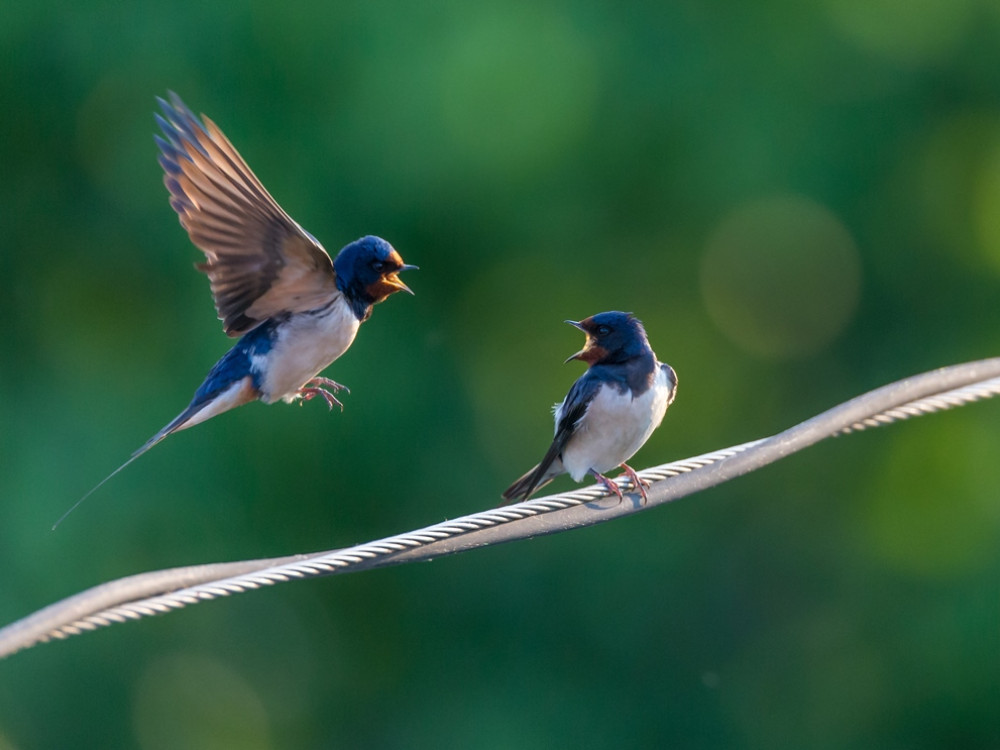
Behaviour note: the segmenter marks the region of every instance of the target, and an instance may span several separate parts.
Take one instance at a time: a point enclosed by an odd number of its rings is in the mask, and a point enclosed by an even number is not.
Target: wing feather
[[[278,205],[220,129],[205,116],[200,121],[173,92],[169,101],[159,100],[164,115],[155,115],[164,137],[154,137],[162,153],[159,158],[171,204],[194,244],[205,253],[206,261],[196,266],[208,276],[216,308],[229,336],[240,336],[274,315],[289,312],[301,312],[321,307],[338,293],[332,261],[322,246]]]
[[[511,485],[502,495],[506,502],[512,502],[519,498],[526,499],[562,472],[562,454],[601,386],[598,380],[589,376],[589,371],[578,379],[571,388],[564,401],[557,406],[557,416],[554,439],[540,463]]]

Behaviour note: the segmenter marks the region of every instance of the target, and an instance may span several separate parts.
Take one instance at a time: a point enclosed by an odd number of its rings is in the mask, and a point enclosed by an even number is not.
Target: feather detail
[[[311,311],[329,302],[338,293],[332,260],[322,246],[278,205],[219,128],[207,116],[200,121],[174,93],[168,101],[158,100],[165,116],[156,115],[164,137],[155,137],[161,152],[160,163],[164,170],[164,182],[171,196],[171,203],[194,244],[205,253],[206,261],[196,266],[208,276],[217,311],[228,336],[239,336],[277,314]]]

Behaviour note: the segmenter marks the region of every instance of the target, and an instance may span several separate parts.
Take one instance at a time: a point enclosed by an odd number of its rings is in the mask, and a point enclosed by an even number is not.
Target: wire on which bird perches
[[[853,399],[778,434],[703,455],[650,468],[638,474],[650,483],[645,506],[637,494],[628,495],[623,503],[599,486],[534,499],[507,507],[484,511],[350,548],[277,558],[191,566],[140,574],[103,584],[61,601],[0,629],[0,658],[52,639],[62,639],[90,630],[169,611],[216,598],[297,579],[359,571],[450,555],[471,549],[588,526],[661,505],[751,472],[825,439],[963,405],[1000,394],[1000,357],[942,368],[893,383]],[[625,481],[622,490],[631,489]]]

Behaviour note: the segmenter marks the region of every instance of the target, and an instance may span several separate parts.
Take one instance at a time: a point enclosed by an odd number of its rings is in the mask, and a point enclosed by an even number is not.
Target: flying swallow
[[[205,254],[206,261],[195,266],[207,275],[216,308],[226,334],[239,340],[212,368],[187,407],[81,499],[56,524],[99,487],[170,434],[195,425],[242,404],[257,400],[269,404],[282,400],[288,403],[320,397],[330,406],[343,406],[334,394],[345,387],[318,374],[349,349],[361,324],[370,317],[373,306],[398,291],[412,292],[397,274],[412,268],[386,240],[368,235],[345,246],[333,260],[320,243],[278,205],[220,129],[207,116],[200,119],[172,92],[168,101],[157,98],[163,113],[154,115],[163,135],[155,136],[170,202],[193,243]]]
[[[589,474],[620,499],[623,492],[603,473],[620,466],[646,502],[645,483],[626,462],[640,449],[661,422],[676,393],[678,376],[670,366],[659,362],[649,343],[641,322],[630,313],[604,312],[579,321],[565,321],[584,332],[586,339],[585,347],[565,361],[581,360],[590,366],[572,386],[565,399],[554,407],[555,438],[541,462],[511,485],[503,494],[504,504],[526,499],[557,476],[567,472],[576,483]]]

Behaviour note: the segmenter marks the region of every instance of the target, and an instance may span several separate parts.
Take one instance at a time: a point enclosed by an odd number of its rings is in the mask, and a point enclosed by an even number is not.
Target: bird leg
[[[631,482],[635,491],[638,491],[642,498],[642,504],[645,505],[648,499],[646,489],[650,486],[650,482],[642,478],[628,465],[624,463],[620,466]]]
[[[317,396],[323,397],[331,411],[335,404],[343,411],[343,404],[333,394],[342,389],[350,392],[347,387],[327,378],[317,377],[308,381],[298,390],[298,394],[301,398],[303,402],[308,401]],[[326,389],[327,388],[333,389],[333,393]]]
[[[619,499],[619,504],[623,499],[623,495],[620,488],[618,486],[614,481],[594,470],[590,470],[590,474],[611,493],[616,495]]]
[[[344,385],[325,377],[316,377],[309,380],[305,385],[318,387],[323,386],[333,389],[334,393],[344,390],[348,393],[350,393],[350,389]]]
[[[321,396],[326,402],[331,411],[335,404],[343,411],[343,404],[331,393],[323,388],[302,386],[297,393],[301,398],[303,402],[308,401],[317,396]]]

